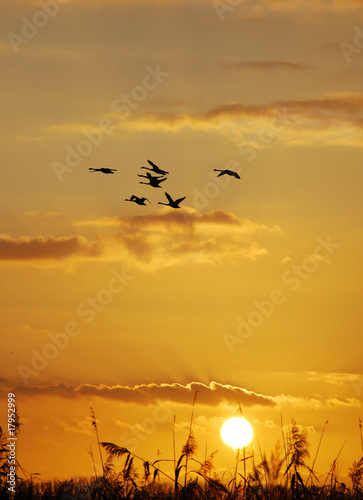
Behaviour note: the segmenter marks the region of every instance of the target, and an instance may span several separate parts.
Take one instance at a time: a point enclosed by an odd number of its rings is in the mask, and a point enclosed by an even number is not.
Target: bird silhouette
[[[158,204],[160,204],[172,207],[173,208],[180,208],[179,204],[187,197],[183,197],[176,200],[173,200],[170,195],[166,192],[165,193],[165,194],[168,200],[168,203],[158,202]]]
[[[162,178],[163,177],[153,176],[148,172],[147,171],[146,175],[138,174],[139,177],[147,178],[149,181],[150,182],[144,182],[140,181],[141,184],[152,185],[150,186],[157,188],[161,188],[160,183],[166,180],[166,177]]]
[[[89,171],[92,172],[101,172],[105,174],[114,174],[114,171],[117,171],[117,169],[105,168],[89,168]]]
[[[240,177],[238,173],[237,172],[226,169],[221,170],[219,169],[214,169],[214,171],[221,172],[216,176],[219,177],[223,175],[229,175],[234,177],[238,179],[240,179]]]
[[[144,167],[146,166],[141,167],[141,168],[149,170],[154,172],[160,175],[167,175],[169,172],[166,171],[161,169],[151,161],[149,160],[146,161],[151,165],[152,168]]]
[[[140,198],[134,195],[131,195],[130,199],[125,199],[125,201],[128,201],[133,202],[139,205],[146,205],[145,201],[148,201],[150,204],[150,201],[146,198],[144,197]]]

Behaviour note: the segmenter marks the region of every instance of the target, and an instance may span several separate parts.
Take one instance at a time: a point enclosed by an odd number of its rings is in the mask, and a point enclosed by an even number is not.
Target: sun
[[[224,442],[228,445],[235,449],[240,449],[248,445],[252,439],[253,435],[253,430],[249,422],[242,417],[234,417],[227,420],[223,425],[221,429],[221,436]]]

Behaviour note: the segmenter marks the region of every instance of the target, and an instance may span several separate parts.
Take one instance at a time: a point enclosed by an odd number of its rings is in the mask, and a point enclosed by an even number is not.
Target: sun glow
[[[227,420],[223,425],[221,429],[221,436],[224,442],[228,445],[235,449],[241,449],[249,444],[253,436],[253,430],[249,422],[242,417],[234,417]]]

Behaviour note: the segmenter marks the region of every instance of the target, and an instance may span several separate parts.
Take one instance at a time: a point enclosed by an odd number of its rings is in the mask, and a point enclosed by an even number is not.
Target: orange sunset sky
[[[363,416],[362,331],[362,221],[363,5],[359,0],[247,0],[235,1],[189,0],[62,0],[0,2],[1,109],[1,206],[0,261],[1,305],[0,426],[7,431],[7,393],[14,392],[23,425],[17,443],[17,455],[22,467],[44,479],[94,474],[88,450],[98,451],[88,408],[94,407],[101,441],[112,442],[150,460],[173,458],[172,435],[174,414],[178,454],[186,440],[194,393],[199,389],[194,412],[194,429],[201,457],[217,449],[216,466],[220,472],[233,465],[234,453],[220,438],[220,427],[227,418],[238,415],[238,401],[245,417],[253,425],[256,462],[260,461],[257,442],[268,455],[281,436],[281,419],[286,426],[292,419],[308,431],[313,459],[324,425],[328,421],[315,469],[322,479],[344,444],[340,457],[342,477],[362,454],[358,422]],[[160,189],[138,183],[148,158],[170,174]],[[174,198],[186,197],[179,210],[163,206],[166,191]],[[217,178],[213,168],[238,171],[241,179],[224,176]],[[143,207],[124,200],[134,194],[151,200]],[[117,169],[113,176],[87,170],[102,167]]]

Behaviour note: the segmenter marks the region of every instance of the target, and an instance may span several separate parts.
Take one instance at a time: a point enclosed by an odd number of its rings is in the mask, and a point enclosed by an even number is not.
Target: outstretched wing
[[[227,171],[224,170],[220,171],[220,173],[216,176],[219,177],[223,175],[227,173],[225,172]]]
[[[147,174],[149,178],[150,179],[157,180],[155,181],[161,180],[161,176],[159,175],[153,175],[149,173],[151,172],[147,172]]]
[[[154,169],[155,167],[158,168],[157,165],[155,165],[152,161],[148,160],[147,161]]]
[[[174,202],[170,195],[166,192],[165,193],[165,194],[169,202],[169,203],[173,204],[171,203],[175,203]]]
[[[240,177],[238,173],[234,171],[228,170],[226,170],[226,173],[230,175],[235,177],[236,178],[240,179]]]
[[[181,197],[183,198],[180,198],[176,200],[175,199],[175,203],[179,205],[186,197]]]

